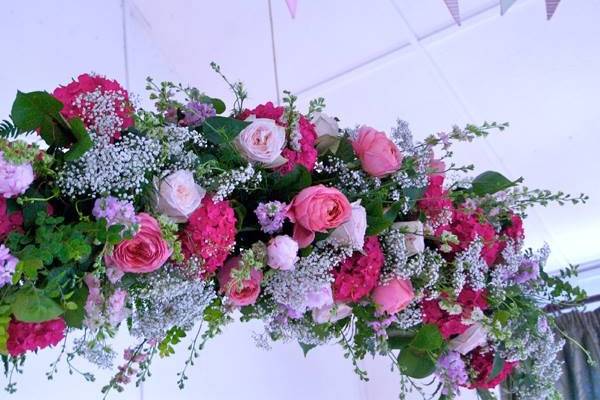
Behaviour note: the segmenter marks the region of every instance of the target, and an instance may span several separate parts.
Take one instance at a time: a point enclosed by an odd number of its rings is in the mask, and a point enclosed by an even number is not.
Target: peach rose
[[[358,129],[356,138],[352,143],[353,149],[360,161],[364,171],[375,177],[382,177],[396,171],[400,168],[403,157],[398,148],[387,136],[385,133],[376,130],[370,127],[363,126]]]
[[[339,190],[321,185],[316,185],[304,189],[298,193],[292,201],[287,215],[294,224],[293,238],[296,240],[301,248],[307,247],[315,239],[315,232],[325,232],[329,229],[335,228],[346,222],[351,218],[352,212],[351,205],[346,197]]]
[[[405,280],[397,278],[375,288],[372,294],[372,298],[377,307],[380,312],[385,312],[390,315],[393,315],[406,308],[414,298],[414,291],[410,280]]]

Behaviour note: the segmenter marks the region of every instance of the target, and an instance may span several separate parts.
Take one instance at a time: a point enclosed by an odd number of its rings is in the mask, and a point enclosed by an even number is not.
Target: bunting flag
[[[500,0],[501,11],[501,15],[504,15],[513,4],[514,4],[516,0]]]
[[[560,1],[561,0],[546,0],[546,8],[547,20],[550,20],[554,14],[557,7]]]
[[[286,0],[287,6],[292,17],[293,18],[295,18],[296,14],[298,0]]]
[[[459,26],[461,25],[461,21],[460,17],[458,0],[444,0],[444,1],[452,16],[455,21]]]

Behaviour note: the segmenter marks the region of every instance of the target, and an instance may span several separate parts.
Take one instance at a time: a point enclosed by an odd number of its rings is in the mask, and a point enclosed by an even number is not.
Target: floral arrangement
[[[401,379],[402,395],[421,388],[415,379],[437,376],[439,399],[454,399],[463,387],[474,389],[485,399],[500,382],[520,399],[553,399],[561,365],[554,359],[563,342],[554,332],[553,318],[543,310],[549,304],[579,301],[586,295],[564,280],[577,272],[571,266],[560,277],[543,272],[549,249],[524,250],[523,220],[529,207],[554,201],[578,203],[588,198],[528,189],[492,170],[472,178],[467,175],[474,166],[458,166],[451,162],[453,144],[487,136],[493,130],[504,130],[508,124],[489,123],[438,133],[415,143],[406,122],[400,120],[388,133],[364,126],[340,130],[339,121],[323,113],[324,99],[313,100],[306,115],[297,110],[296,97],[287,92],[283,107],[268,102],[251,109],[243,107],[247,96],[242,83],[228,81],[213,63],[237,97],[229,116],[223,116],[226,104],[194,88],[148,79],[147,89],[157,109],[149,111],[136,107],[120,83],[87,73],[52,92],[18,93],[9,119],[0,124],[0,347],[9,393],[16,390],[14,379],[28,356],[53,345],[61,349],[47,376],[51,379],[65,360],[70,371],[93,381],[93,375],[75,366],[79,356],[103,368],[118,367],[102,392],[121,391],[132,379],[138,384],[148,378],[152,360],[173,355],[177,344],[188,339],[190,354],[177,379],[183,389],[190,366],[207,341],[235,318],[263,320],[264,332],[255,333],[257,345],[268,348],[271,341],[298,341],[305,353],[319,344],[339,342],[362,379],[368,378],[357,362],[368,354],[388,356]],[[120,327],[128,330],[133,342],[120,358],[110,342]],[[25,134],[39,137],[35,146],[20,140]]]

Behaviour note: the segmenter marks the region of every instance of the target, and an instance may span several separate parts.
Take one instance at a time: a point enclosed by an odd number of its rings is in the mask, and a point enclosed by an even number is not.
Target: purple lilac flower
[[[525,259],[521,264],[517,273],[514,278],[516,283],[522,284],[531,280],[536,280],[539,276],[539,262],[535,260],[531,259]]]
[[[194,101],[187,104],[184,110],[184,117],[181,121],[181,125],[191,127],[197,126],[203,123],[206,118],[212,117],[216,115],[216,111],[212,104],[203,103]]]
[[[273,202],[259,203],[259,204],[255,211],[259,223],[263,231],[268,234],[274,233],[281,229],[284,223],[288,209],[288,205],[278,201],[271,201]]]
[[[109,226],[119,224],[129,227],[138,223],[133,204],[129,201],[121,200],[111,196],[107,196],[109,197],[96,199],[92,213],[92,215],[98,219],[105,218]]]
[[[437,362],[436,374],[440,380],[444,383],[444,387],[441,392],[446,395],[458,393],[458,386],[465,386],[468,382],[468,376],[465,364],[461,357],[460,353],[454,351],[450,351],[440,357]]]
[[[16,266],[19,260],[15,256],[11,255],[9,249],[2,244],[0,244],[0,288],[12,282],[12,277],[15,271]]]

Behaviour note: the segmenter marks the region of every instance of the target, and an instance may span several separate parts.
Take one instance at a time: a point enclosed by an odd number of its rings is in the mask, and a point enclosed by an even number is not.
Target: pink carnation
[[[86,127],[100,135],[106,135],[113,139],[119,139],[121,131],[133,125],[133,108],[130,103],[128,93],[117,81],[107,79],[103,76],[91,74],[82,74],[74,81],[65,86],[61,86],[54,90],[53,94],[64,106],[60,113],[67,119],[78,117],[82,119]]]
[[[61,318],[39,323],[28,323],[15,320],[11,320],[8,327],[8,334],[7,349],[11,356],[18,356],[28,351],[34,351],[58,344],[64,338],[64,334],[66,327],[64,320]]]
[[[296,151],[287,146],[282,152],[282,156],[288,160],[285,164],[278,168],[278,171],[283,174],[292,171],[297,164],[304,165],[310,172],[314,167],[318,154],[315,147],[317,136],[314,126],[311,122],[301,115],[298,122],[298,129],[301,137],[299,142],[300,150]],[[254,110],[245,109],[237,118],[244,120],[253,114],[257,118],[265,118],[275,120],[279,126],[287,127],[287,125],[282,119],[285,111],[285,107],[274,106],[272,102],[265,103],[267,104],[257,106]]]
[[[336,302],[358,302],[364,297],[369,295],[373,289],[377,286],[381,269],[384,261],[384,256],[378,240],[376,236],[371,236],[366,239],[363,249],[363,254],[356,252],[350,257],[344,260],[339,267],[335,269],[333,273],[335,280],[333,284],[333,297]]]
[[[4,241],[9,234],[14,231],[22,232],[23,217],[21,212],[19,211],[8,212],[7,201],[4,197],[0,196],[0,241]]]
[[[197,209],[189,216],[188,223],[181,235],[182,247],[184,254],[188,258],[195,255],[201,258],[204,262],[204,269],[206,273],[212,273],[222,266],[233,247],[235,243],[236,227],[236,219],[235,214],[228,201],[222,201],[214,203],[211,197],[207,195],[202,199],[201,206]]]

